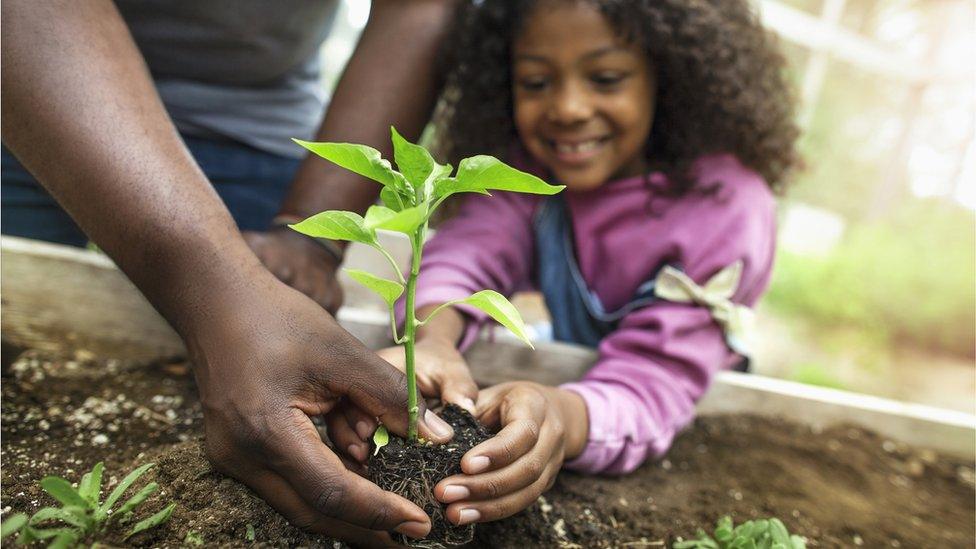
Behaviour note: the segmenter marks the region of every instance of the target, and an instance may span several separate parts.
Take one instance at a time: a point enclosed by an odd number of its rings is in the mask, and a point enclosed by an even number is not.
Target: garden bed
[[[479,526],[473,547],[664,547],[729,513],[738,520],[777,515],[793,532],[809,537],[809,547],[972,547],[974,543],[974,474],[971,462],[908,446],[854,426],[835,426],[818,431],[781,420],[739,414],[703,417],[679,437],[668,457],[621,478],[601,478],[562,473],[553,489],[528,510],[505,521]],[[172,500],[179,504],[168,524],[130,540],[134,545],[182,547],[189,533],[206,545],[248,546],[248,531],[253,528],[255,543],[278,546],[334,547],[331,541],[296,530],[242,485],[213,472],[201,454],[202,416],[188,364],[178,359],[147,364],[98,358],[82,350],[69,357],[31,350],[4,368],[2,388],[2,504],[5,518],[12,512],[30,512],[51,503],[36,482],[45,475],[58,474],[75,481],[98,461],[105,461],[108,483],[140,464],[151,461],[158,465],[146,475],[162,487],[142,512],[149,514]]]

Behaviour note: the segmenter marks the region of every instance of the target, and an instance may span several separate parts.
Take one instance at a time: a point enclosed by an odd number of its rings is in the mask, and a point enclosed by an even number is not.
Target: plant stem
[[[404,343],[405,349],[405,360],[408,396],[408,441],[413,442],[417,440],[417,428],[419,411],[415,369],[415,348],[417,324],[415,305],[416,285],[420,267],[421,256],[424,238],[425,226],[420,226],[412,238],[412,257],[410,273],[407,282],[406,309]]]

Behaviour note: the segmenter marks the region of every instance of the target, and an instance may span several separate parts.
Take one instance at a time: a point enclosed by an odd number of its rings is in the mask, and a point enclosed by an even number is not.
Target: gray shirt
[[[185,134],[227,138],[279,155],[300,158],[303,151],[291,142],[291,138],[311,139],[318,128],[326,102],[326,94],[319,80],[319,48],[330,30],[339,0],[116,0],[117,5],[149,67],[162,100],[178,129]]]

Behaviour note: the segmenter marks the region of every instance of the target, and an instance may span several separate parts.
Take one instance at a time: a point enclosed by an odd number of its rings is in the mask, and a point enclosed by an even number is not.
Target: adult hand
[[[261,261],[277,278],[313,299],[333,315],[337,312],[343,301],[343,291],[337,279],[337,270],[339,266],[334,257],[308,237],[287,227],[278,227],[266,232],[243,232],[244,239]]]
[[[553,485],[565,457],[580,454],[587,435],[586,403],[576,394],[569,391],[528,382],[512,382],[491,387],[478,394],[477,417],[487,426],[502,427],[497,435],[468,451],[462,458],[461,467],[464,474],[448,477],[435,486],[434,493],[439,500],[449,504],[445,515],[456,524],[492,521],[507,517],[527,507]]]
[[[418,341],[415,350],[415,369],[418,389],[422,396],[456,404],[474,414],[478,389],[463,358],[451,342],[440,338],[429,337]],[[330,438],[335,446],[359,462],[365,462],[368,457],[371,438],[377,427],[376,418],[354,406],[342,406],[325,417]],[[405,373],[405,351],[400,345],[379,350],[377,354],[399,370]]]
[[[341,403],[351,405],[372,417],[378,417],[393,431],[404,435],[407,425],[407,395],[404,375],[371,352],[344,330],[319,306],[257,266],[247,277],[250,294],[215,291],[213,321],[195,329],[188,341],[204,409],[207,454],[216,469],[247,484],[298,527],[360,543],[379,545],[390,543],[386,531],[392,530],[417,538],[427,535],[430,527],[429,519],[419,507],[396,495],[386,492],[346,469],[342,462],[321,440],[309,417],[325,414]],[[453,435],[450,427],[421,404],[419,429],[425,438],[443,443]]]

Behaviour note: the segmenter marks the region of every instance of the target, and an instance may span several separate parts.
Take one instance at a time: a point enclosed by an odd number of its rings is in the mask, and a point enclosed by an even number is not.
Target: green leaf
[[[373,438],[374,446],[375,444],[374,456],[377,455],[380,449],[389,443],[389,435],[387,430],[384,425],[380,425],[374,433]]]
[[[419,204],[425,202],[430,196],[437,181],[450,176],[453,168],[450,164],[444,165],[438,163],[424,147],[410,143],[401,136],[392,126],[391,131],[394,148],[395,159],[398,167],[414,189],[417,199],[414,203]]]
[[[139,467],[131,472],[115,487],[106,500],[99,509],[98,515],[104,516],[112,507],[129,487],[149,469],[155,464],[149,463]]]
[[[372,245],[376,243],[376,237],[375,232],[365,227],[363,218],[354,212],[332,210],[316,214],[296,224],[289,225],[289,227],[301,233],[318,238],[325,238],[337,240],[345,240],[364,243]]]
[[[747,521],[734,528],[733,532],[736,537],[749,538],[754,537],[759,530],[756,522],[752,521]]]
[[[93,508],[99,504],[99,500],[101,489],[101,485],[104,467],[103,462],[99,462],[94,467],[91,472],[84,475],[78,489],[79,495],[89,502]]]
[[[367,211],[364,221],[364,225],[367,230],[373,231],[377,229],[383,229],[400,232],[411,236],[420,225],[424,223],[426,216],[426,207],[420,206],[408,208],[398,211],[383,206],[373,205]]]
[[[93,519],[88,514],[85,508],[74,506],[67,506],[63,508],[46,507],[39,510],[30,518],[29,523],[32,527],[40,523],[49,520],[59,520],[76,527],[86,530],[92,526]]]
[[[170,517],[177,504],[175,503],[171,503],[165,508],[151,516],[135,524],[131,531],[124,537],[126,539],[141,532],[158,526],[166,522]]]
[[[88,493],[92,478],[92,472],[86,472],[82,477],[78,485],[77,491],[81,496],[87,500],[86,494]]]
[[[390,308],[402,294],[404,290],[404,286],[398,282],[378,277],[365,271],[354,269],[345,269],[345,272],[352,278],[364,286],[381,296]]]
[[[245,537],[246,541],[250,542],[254,542],[256,539],[256,532],[254,526],[249,523],[246,526],[246,530]]]
[[[66,527],[61,528],[43,529],[38,529],[27,526],[20,537],[18,537],[17,544],[20,545],[29,543],[35,540],[42,540],[52,538],[67,532],[71,533],[75,533],[74,529]]]
[[[788,531],[782,521],[776,518],[771,518],[769,521],[769,532],[774,542],[780,543],[788,546],[790,543],[790,536]]]
[[[0,525],[0,539],[5,538],[10,535],[19,531],[28,521],[27,515],[23,513],[18,513],[11,516],[4,520]]]
[[[69,530],[61,530],[47,547],[47,549],[67,549],[75,545],[78,540],[78,535],[76,532]]]
[[[464,299],[450,302],[452,304],[467,304],[485,312],[493,319],[506,327],[515,335],[529,346],[534,348],[525,331],[525,325],[517,309],[502,295],[492,290],[482,290]]]
[[[113,516],[114,517],[119,518],[129,514],[134,511],[136,507],[140,505],[159,488],[158,484],[154,482],[150,482],[125,502]]]
[[[411,201],[409,197],[404,196],[391,187],[384,187],[380,192],[380,197],[383,203],[389,208],[395,211],[399,211],[411,205]]]
[[[41,480],[40,485],[46,492],[63,504],[86,508],[90,506],[86,500],[80,496],[78,492],[74,489],[68,481],[62,478],[54,476],[50,476]]]
[[[797,535],[791,535],[790,537],[791,545],[792,549],[806,549],[806,540],[804,537]]]
[[[397,167],[411,185],[416,189],[421,189],[428,177],[434,170],[437,163],[424,147],[411,143],[401,136],[395,128],[391,126],[391,133],[394,150],[394,157]]]
[[[385,186],[398,187],[406,187],[406,182],[402,175],[393,170],[388,160],[383,159],[379,151],[371,147],[359,144],[310,142],[296,139],[292,139],[294,142],[321,157],[348,170],[378,182]]]
[[[478,192],[483,193],[489,190],[498,190],[547,195],[557,194],[565,187],[561,185],[550,185],[537,177],[514,168],[491,156],[485,155],[480,155],[461,160],[456,177],[444,179],[435,189],[435,194],[438,198],[460,192]]]

